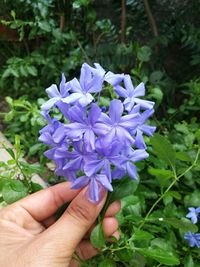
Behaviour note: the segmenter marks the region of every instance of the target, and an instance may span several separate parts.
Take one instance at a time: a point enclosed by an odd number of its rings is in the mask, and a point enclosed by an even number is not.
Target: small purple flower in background
[[[65,178],[72,182],[72,188],[77,189],[88,185],[89,189],[89,199],[94,202],[98,201],[102,188],[112,191],[112,181],[115,179],[122,179],[124,175],[128,174],[131,179],[137,179],[137,173],[135,162],[145,159],[148,155],[143,137],[143,135],[152,136],[156,128],[145,123],[154,112],[153,107],[153,102],[138,98],[145,95],[144,83],[140,83],[135,89],[133,86],[129,75],[119,74],[115,74],[111,71],[107,72],[97,63],[92,67],[85,63],[82,66],[79,81],[75,78],[66,83],[64,73],[58,90],[55,84],[46,89],[46,91],[50,99],[43,105],[41,113],[48,123],[40,132],[39,140],[52,148],[45,152],[46,157],[54,161],[56,165],[55,173]],[[125,100],[114,99],[110,101],[110,106],[106,108],[99,105],[100,93],[104,93],[106,83],[111,84],[117,94]],[[60,121],[54,114],[55,108],[58,108],[62,115]]]
[[[196,208],[190,207],[189,210],[190,212],[185,216],[190,219],[191,219],[192,223],[195,224],[197,223],[200,213],[200,207]]]
[[[184,239],[188,240],[189,242],[190,247],[195,247],[200,248],[200,233],[196,233],[188,232],[184,235]]]

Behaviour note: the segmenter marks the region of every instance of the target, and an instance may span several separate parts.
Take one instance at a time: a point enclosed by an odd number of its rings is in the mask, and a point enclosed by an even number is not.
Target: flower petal
[[[82,176],[76,179],[75,180],[72,184],[71,188],[73,189],[77,189],[85,187],[89,182],[89,178],[86,176]]]
[[[109,115],[113,123],[116,123],[120,121],[121,116],[123,112],[123,105],[121,101],[116,99],[115,99],[111,101],[110,104],[109,111]]]
[[[105,81],[114,86],[118,85],[123,79],[124,78],[124,74],[115,74],[110,71],[105,75]]]
[[[135,103],[140,104],[141,108],[146,109],[152,109],[155,103],[151,101],[141,99],[137,98],[134,98]]]
[[[79,82],[76,78],[75,78],[71,80],[70,83],[71,91],[77,93],[82,93],[82,91],[83,91]]]
[[[133,129],[138,126],[140,121],[140,117],[139,114],[128,114],[130,115],[126,115],[121,118],[119,125],[122,127],[126,128],[130,130]]]
[[[143,82],[141,82],[134,90],[134,97],[143,96],[145,95],[145,87]]]
[[[90,180],[89,189],[89,197],[92,202],[97,202],[99,201],[99,197],[100,189],[98,184],[95,178],[93,177],[89,178],[92,180]]]
[[[73,93],[71,94],[65,98],[62,99],[63,102],[69,104],[71,103],[72,105],[74,103],[82,97],[83,97],[83,94],[81,93]]]
[[[148,136],[152,136],[156,130],[156,127],[148,125],[144,125],[146,124],[142,125],[138,128]]]
[[[63,168],[63,170],[80,170],[81,168],[81,164],[83,159],[82,157],[78,157],[74,159],[71,159],[67,162]]]
[[[78,103],[83,107],[87,106],[87,105],[93,101],[94,97],[89,93],[85,94],[87,95],[83,94],[78,100]]]
[[[142,133],[138,128],[137,131],[135,139],[135,146],[140,149],[146,149],[146,147],[143,137]]]
[[[91,176],[96,173],[102,168],[104,164],[103,160],[98,160],[98,159],[96,160],[91,160],[87,161],[87,159],[84,166],[84,171],[87,176]]]
[[[118,85],[116,85],[115,87],[114,85],[114,90],[117,95],[121,97],[125,97],[124,98],[128,97],[127,89],[126,91],[122,86]]]
[[[49,99],[46,103],[42,104],[41,109],[46,110],[48,110],[56,104],[60,99],[60,97],[56,97]]]
[[[145,149],[137,149],[132,151],[134,152],[132,154],[131,152],[130,160],[134,162],[140,161],[148,157],[149,155],[146,151]]]
[[[101,183],[103,187],[110,191],[113,191],[112,185],[111,185],[109,180],[107,176],[103,174],[100,174],[96,175],[96,180]]]
[[[92,127],[99,118],[101,114],[101,110],[96,104],[92,103],[91,106],[91,108],[88,114],[88,121],[90,125],[91,123]]]
[[[124,84],[127,91],[127,96],[132,97],[134,93],[134,87],[132,83],[130,75],[125,75],[124,78]]]
[[[77,139],[77,140],[82,138],[83,133],[87,130],[87,127],[83,124],[75,122],[64,126],[65,128],[65,132],[67,136],[68,137],[72,139]]]
[[[129,162],[127,164],[127,172],[131,179],[137,179],[137,173],[136,166],[133,164]]]
[[[95,150],[95,137],[94,133],[91,129],[87,129],[89,130],[86,130],[84,136],[84,140],[85,146],[87,151],[90,152],[94,150]]]
[[[53,84],[45,90],[49,97],[50,98],[59,97],[60,99],[61,96],[59,92],[56,84]]]

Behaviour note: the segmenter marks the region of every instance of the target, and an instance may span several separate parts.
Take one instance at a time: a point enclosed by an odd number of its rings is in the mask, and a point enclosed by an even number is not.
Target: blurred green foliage
[[[101,223],[97,225],[91,239],[94,245],[102,248],[102,254],[88,261],[82,262],[82,266],[116,267],[131,266],[135,267],[172,266],[198,267],[200,259],[199,249],[189,247],[187,242],[183,239],[184,233],[190,230],[194,232],[198,230],[186,217],[188,207],[200,207],[200,161],[198,157],[200,142],[200,38],[199,1],[179,0],[142,1],[138,0],[117,1],[111,0],[20,0],[16,1],[4,0],[0,2],[0,102],[4,107],[0,114],[4,119],[4,133],[15,145],[19,143],[13,136],[21,136],[22,144],[16,151],[24,151],[24,156],[29,158],[34,157],[44,164],[43,152],[45,148],[38,140],[38,131],[45,124],[39,114],[41,105],[46,99],[45,89],[53,83],[59,83],[61,72],[64,72],[69,80],[78,74],[80,67],[84,61],[90,64],[97,61],[108,71],[130,73],[136,85],[143,80],[147,91],[146,98],[156,102],[156,111],[152,120],[159,132],[152,139],[146,138],[150,157],[137,165],[140,176],[140,183],[126,182],[119,187],[116,186],[115,194],[109,198],[107,204],[118,198],[122,198],[122,208],[118,216],[121,235],[119,242],[107,243],[102,235]],[[40,188],[31,184],[31,176],[33,172],[41,172],[41,168],[37,165],[26,164],[9,149],[12,159],[7,163],[0,163],[0,197],[3,204],[12,202]],[[100,100],[107,107],[113,93],[108,86]],[[150,6],[150,12],[145,7],[145,2]],[[57,182],[56,177],[53,182]]]

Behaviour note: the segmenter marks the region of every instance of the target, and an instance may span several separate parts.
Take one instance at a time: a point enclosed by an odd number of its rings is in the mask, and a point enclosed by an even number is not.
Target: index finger
[[[18,205],[20,206],[28,212],[35,220],[40,221],[44,220],[48,218],[54,214],[60,206],[61,206],[65,203],[70,201],[77,196],[80,191],[81,190],[75,190],[70,188],[72,183],[68,182],[64,182],[48,188],[47,188],[30,195],[12,205]]]

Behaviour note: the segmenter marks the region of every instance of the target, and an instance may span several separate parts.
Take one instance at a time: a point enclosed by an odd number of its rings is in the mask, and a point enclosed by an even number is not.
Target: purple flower
[[[99,132],[103,130],[104,130],[106,134],[104,137],[104,141],[107,143],[111,143],[113,139],[118,139],[119,141],[120,142],[125,143],[134,144],[135,140],[132,136],[131,137],[130,131],[136,128],[139,122],[138,118],[139,118],[137,113],[128,115],[122,116],[122,114],[124,110],[122,102],[119,100],[115,99],[110,102],[109,112],[108,110],[109,116],[102,112],[99,121],[95,124],[96,132]]]
[[[124,78],[124,74],[114,74],[113,72],[109,71],[106,73],[106,72],[102,67],[100,64],[96,63],[94,63],[94,65],[96,69],[95,69],[91,67],[90,67],[92,72],[98,71],[102,76],[103,77],[104,75],[104,81],[105,81],[114,86],[118,85]]]
[[[52,107],[54,106],[58,106],[58,108],[62,109],[61,112],[64,110],[63,107],[63,103],[65,99],[69,94],[68,92],[70,88],[70,84],[68,81],[66,84],[66,79],[64,75],[65,74],[62,74],[62,78],[60,83],[59,90],[58,89],[56,84],[52,84],[49,88],[46,89],[46,91],[50,99],[45,103],[43,104],[41,108],[44,110],[48,110]],[[66,108],[66,104],[64,104],[65,106]]]
[[[114,179],[121,179],[127,172],[131,179],[137,179],[137,171],[136,167],[134,163],[142,160],[148,157],[149,156],[145,149],[139,149],[135,150],[129,146],[125,146],[123,150],[123,154],[126,159],[125,162],[126,163],[122,165],[122,168],[117,168],[113,171],[112,175]]]
[[[190,211],[186,216],[186,217],[191,219],[192,223],[195,224],[197,223],[199,215],[200,215],[200,207],[196,208],[190,207],[189,210]]]
[[[184,235],[184,239],[188,240],[189,242],[190,247],[193,247],[197,246],[195,247],[200,248],[200,233],[196,233],[188,232]]]
[[[51,146],[56,146],[64,140],[65,136],[64,131],[64,127],[62,123],[56,120],[52,120],[51,124],[50,124],[46,126],[41,130],[40,131],[40,135],[39,140],[44,143]]]
[[[116,86],[121,82],[122,82],[124,78],[124,74],[114,74],[114,73],[109,71],[105,76],[104,80],[110,84],[114,86]]]
[[[115,142],[111,143],[108,147],[103,141],[103,139],[99,139],[96,143],[96,151],[98,156],[99,154],[99,158],[97,157],[92,159],[86,160],[84,168],[84,173],[85,171],[86,175],[90,176],[100,171],[105,174],[110,182],[112,181],[111,174],[111,164],[119,168],[121,168],[122,164],[124,163],[125,159],[121,154],[120,156],[121,146],[119,143]]]
[[[125,88],[119,85],[116,85],[114,88],[116,93],[121,97],[125,98],[124,103],[125,108],[127,111],[131,111],[135,104],[140,104],[140,106],[144,109],[152,109],[154,102],[145,100],[138,98],[140,96],[144,96],[145,94],[145,90],[144,83],[140,83],[135,89],[132,83],[131,79],[129,75],[125,75],[124,78],[124,84]]]
[[[108,190],[111,191],[113,191],[113,189],[106,175],[102,174],[97,174],[89,177],[87,176],[83,176],[78,178],[72,183],[72,187],[70,188],[77,189],[82,188],[89,184],[89,197],[92,202],[98,202],[101,189],[101,187],[103,187]]]
[[[90,111],[88,113],[88,117],[86,117],[86,109],[82,109],[81,107],[77,106],[72,107],[69,111],[69,114],[70,118],[73,122],[69,124],[65,125],[65,132],[68,138],[70,138],[74,141],[77,141],[83,138],[87,151],[91,151],[95,149],[95,125],[100,116],[101,112],[101,110],[96,104],[92,103]]]
[[[104,74],[102,74],[102,71],[98,71],[98,70],[99,69],[91,70],[95,68],[91,68],[87,63],[84,63],[81,68],[80,83],[75,77],[70,83],[72,93],[63,101],[66,103],[71,104],[79,102],[78,103],[83,107],[87,105],[92,102],[95,98],[90,94],[92,93],[96,93],[101,91],[104,78]]]
[[[147,135],[148,136],[152,136],[156,129],[156,127],[152,126],[146,124],[146,122],[149,118],[154,113],[154,109],[148,109],[150,110],[146,110],[142,113],[140,113],[140,117],[139,121],[138,126],[132,133],[135,135],[135,146],[138,148],[142,148],[146,149],[146,146],[143,137],[143,133]],[[130,114],[137,112],[139,112],[140,109],[140,105],[136,105],[131,111]]]
[[[135,88],[133,86],[129,75],[119,74],[115,74],[111,72],[107,72],[96,62],[93,68],[84,62],[81,69],[81,73],[79,82],[76,78],[67,83],[63,74],[59,89],[54,84],[46,90],[50,98],[42,107],[42,115],[48,123],[40,132],[39,140],[52,147],[45,152],[45,156],[55,162],[56,166],[55,174],[64,177],[72,182],[72,188],[77,189],[89,185],[89,199],[94,202],[98,201],[102,188],[113,191],[111,183],[113,179],[120,179],[127,174],[133,179],[137,178],[136,162],[145,159],[148,155],[144,141],[143,134],[150,136],[154,133],[155,127],[146,124],[146,122],[153,113],[153,102],[137,98],[144,95],[144,84],[142,83]],[[94,103],[95,97],[99,98],[104,82],[110,83],[119,96],[125,98],[123,103],[118,99],[111,100],[108,110]],[[49,112],[51,107],[58,108],[65,117],[60,117],[61,121]],[[125,89],[120,86],[124,82]]]

